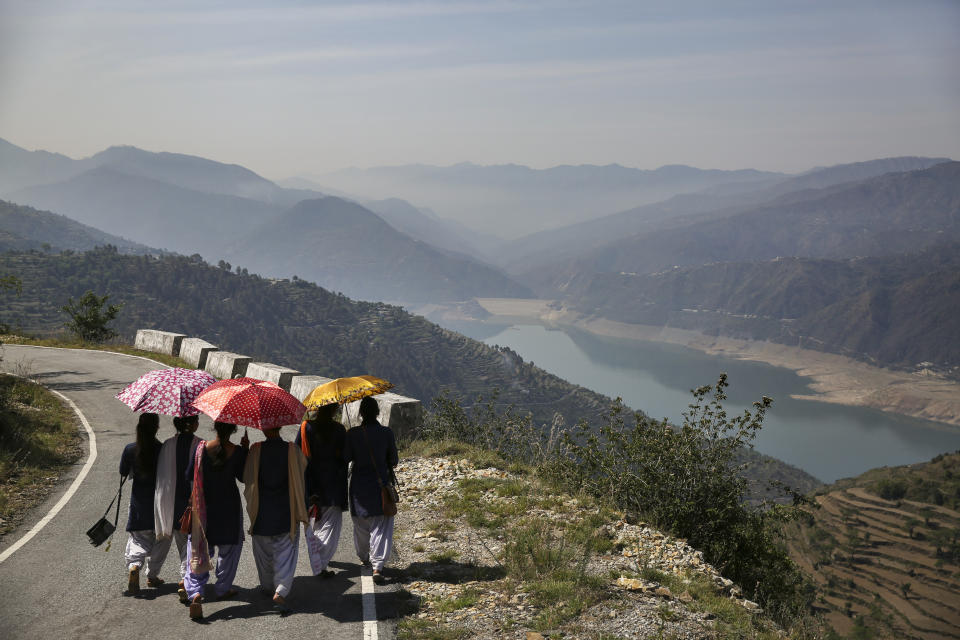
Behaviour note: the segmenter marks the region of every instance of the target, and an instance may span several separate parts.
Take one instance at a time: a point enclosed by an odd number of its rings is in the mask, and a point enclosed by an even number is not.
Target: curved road
[[[290,599],[295,614],[281,618],[259,594],[257,577],[248,536],[236,581],[242,593],[233,601],[204,603],[205,623],[201,626],[188,620],[187,609],[176,600],[176,548],[174,544],[160,575],[168,582],[159,589],[147,589],[142,578],[142,594],[139,598],[125,597],[126,573],[123,553],[128,492],[125,488],[118,528],[109,551],[89,545],[85,532],[102,514],[119,483],[118,465],[123,446],[134,440],[135,414],[113,397],[125,386],[143,373],[163,365],[141,358],[104,352],[5,345],[1,369],[11,372],[25,369],[46,386],[67,396],[78,406],[95,432],[98,455],[88,475],[59,513],[42,530],[0,564],[0,638],[176,638],[196,634],[211,638],[315,637],[352,638],[392,638],[396,632],[391,620],[369,623],[372,595],[366,597],[368,623],[364,625],[360,568],[353,550],[350,520],[346,513],[340,546],[331,566],[339,573],[329,581],[312,577],[302,535],[298,568]],[[10,547],[46,515],[67,490],[87,460],[90,444],[86,441],[84,454],[67,474],[59,488],[27,518],[22,526],[2,538],[0,554]],[[389,583],[374,598],[381,619],[395,612]],[[161,418],[161,441],[174,434],[170,418]],[[202,415],[198,436],[211,437],[213,424]],[[263,439],[259,432],[250,429],[251,440]],[[373,586],[369,576],[363,581],[369,594]],[[284,436],[291,439],[293,429],[288,426]]]

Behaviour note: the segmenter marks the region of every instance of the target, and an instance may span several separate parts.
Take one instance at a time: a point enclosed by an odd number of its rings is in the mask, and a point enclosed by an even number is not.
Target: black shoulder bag
[[[100,545],[110,537],[114,533],[119,516],[122,488],[127,476],[122,476],[117,494],[114,497],[104,514],[86,533],[89,538],[92,545],[96,547]],[[107,515],[114,504],[116,501],[116,509],[115,518],[112,524],[107,518]],[[108,544],[107,550],[110,549]]]

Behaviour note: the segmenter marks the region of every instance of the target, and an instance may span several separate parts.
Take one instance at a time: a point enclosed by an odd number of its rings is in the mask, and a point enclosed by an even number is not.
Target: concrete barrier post
[[[331,381],[331,379],[322,376],[302,375],[292,377],[289,392],[296,397],[302,402],[311,391],[318,386]]]
[[[419,400],[392,393],[384,393],[372,397],[377,400],[380,411],[379,420],[383,425],[391,428],[398,439],[413,436],[422,428],[423,420],[422,404]],[[345,424],[355,426],[360,423],[359,410],[360,401],[345,404],[344,411]]]
[[[247,368],[253,358],[234,353],[223,351],[216,351],[208,354],[205,370],[216,377],[222,379],[228,379],[240,376],[241,377],[246,375]]]
[[[290,391],[292,379],[301,375],[299,371],[270,363],[254,362],[248,365],[246,373],[247,377],[273,382],[285,390]]]
[[[174,356],[179,356],[182,341],[186,336],[183,334],[154,330],[142,329],[137,331],[135,342],[135,348],[146,351]]]
[[[185,338],[182,342],[180,348],[180,357],[184,360],[191,366],[197,369],[205,369],[208,357],[211,352],[219,351],[218,347],[204,340],[197,338]]]

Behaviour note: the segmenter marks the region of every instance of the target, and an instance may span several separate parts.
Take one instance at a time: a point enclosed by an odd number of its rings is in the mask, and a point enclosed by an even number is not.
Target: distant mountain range
[[[456,300],[488,295],[507,297],[531,295],[528,289],[467,253],[476,252],[465,240],[411,205],[395,200],[373,203],[390,223],[362,206],[312,190],[283,188],[245,168],[181,154],[148,152],[132,147],[113,147],[82,161],[44,152],[30,152],[0,140],[0,188],[9,200],[60,213],[84,224],[155,247],[186,254],[198,253],[213,261],[224,259],[256,269],[265,275],[306,277],[353,296],[407,302]],[[312,202],[315,215],[304,217],[303,201]],[[429,245],[432,240],[444,248]]]
[[[591,273],[651,273],[675,267],[748,260],[767,260],[781,256],[833,258],[885,255],[919,250],[937,243],[960,240],[960,162],[945,162],[923,170],[887,174],[862,181],[790,193],[764,204],[733,211],[727,210],[710,219],[636,235],[604,245],[571,262],[538,267],[538,271],[527,275],[526,280],[541,291],[563,291],[571,278]]]
[[[786,175],[749,169],[733,171],[706,170],[680,165],[665,166],[654,170],[642,170],[614,164],[605,166],[587,165],[535,169],[516,164],[484,166],[468,163],[450,166],[409,165],[363,169],[346,169],[311,178],[315,184],[368,198],[398,197],[439,212],[444,216],[476,229],[494,233],[504,238],[514,238],[531,233],[596,218],[609,213],[718,185],[747,184],[754,186],[773,183]]]
[[[945,158],[898,157],[818,169],[774,182],[736,183],[707,189],[694,193],[678,195],[661,202],[645,205],[577,224],[532,234],[504,244],[493,255],[507,271],[519,275],[545,266],[552,269],[553,265],[570,261],[606,244],[641,234],[697,224],[711,219],[727,217],[740,213],[748,208],[781,198],[780,204],[810,197],[808,191],[871,178],[890,173],[924,169],[950,160]]]

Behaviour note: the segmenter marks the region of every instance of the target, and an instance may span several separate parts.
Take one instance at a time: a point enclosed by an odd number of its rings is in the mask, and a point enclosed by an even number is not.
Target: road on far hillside
[[[118,526],[109,551],[91,546],[84,532],[102,515],[119,483],[118,465],[123,446],[135,440],[136,414],[113,397],[127,384],[145,372],[163,366],[146,359],[104,352],[4,345],[2,370],[27,374],[71,399],[86,417],[95,433],[98,455],[87,476],[59,513],[25,544],[0,563],[0,637],[9,640],[24,638],[183,638],[195,635],[212,638],[330,637],[340,639],[391,638],[395,636],[393,585],[388,569],[388,585],[378,587],[374,597],[371,579],[361,580],[361,569],[354,552],[349,514],[345,514],[339,549],[331,565],[338,575],[323,581],[312,576],[302,535],[297,573],[289,600],[295,612],[283,618],[272,610],[270,601],[261,597],[248,535],[235,583],[241,592],[236,600],[204,603],[205,620],[202,625],[189,621],[187,608],[176,597],[177,555],[175,543],[160,575],[168,582],[159,589],[144,588],[140,598],[123,596],[127,584],[124,554],[129,482],[125,488]],[[64,495],[88,458],[90,443],[81,426],[85,452],[50,497],[26,517],[24,524],[0,540],[0,555],[23,537]],[[202,415],[198,437],[213,437],[212,422]],[[173,435],[172,419],[161,416],[161,441]],[[375,603],[380,622],[372,620],[370,604]],[[284,427],[283,438],[292,439],[294,427]],[[263,435],[251,428],[251,441],[261,440]],[[367,607],[368,623],[364,624],[364,599]],[[361,581],[369,591],[364,598]]]

